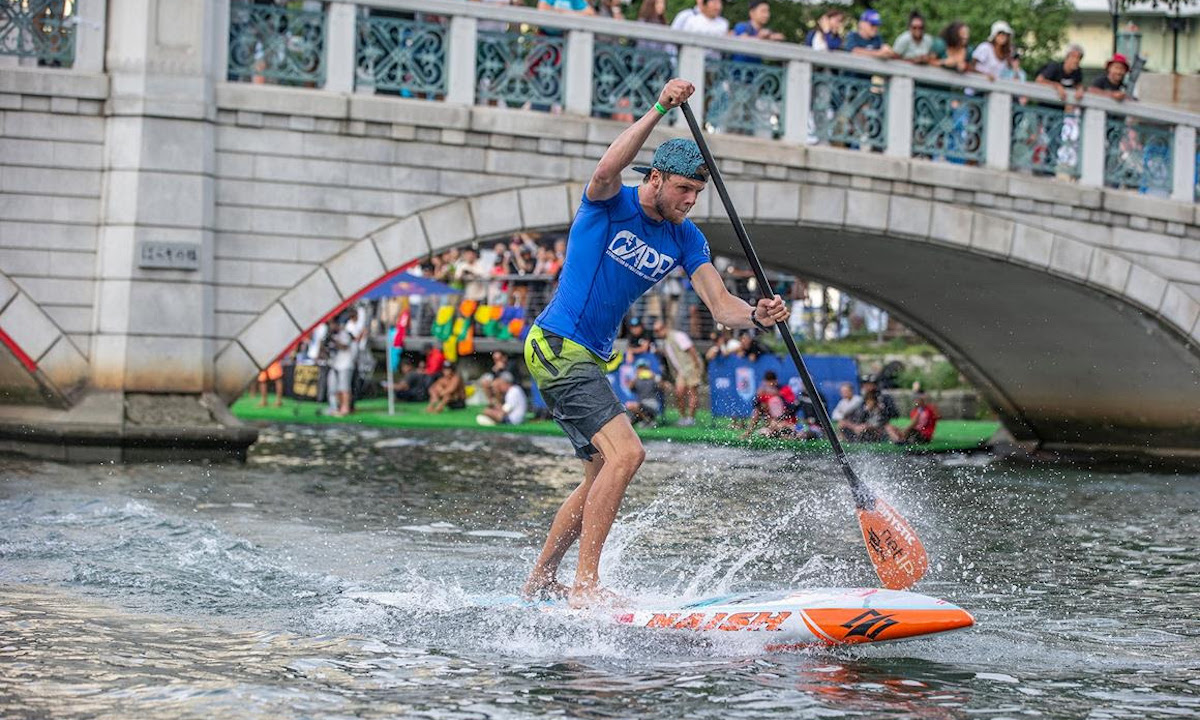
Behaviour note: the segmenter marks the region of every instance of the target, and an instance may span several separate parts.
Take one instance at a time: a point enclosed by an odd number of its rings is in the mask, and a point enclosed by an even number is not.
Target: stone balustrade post
[[[1173,184],[1172,199],[1183,202],[1195,202],[1196,144],[1197,132],[1195,127],[1186,125],[1176,125],[1174,133]]]
[[[335,92],[348,93],[354,91],[356,59],[356,30],[357,6],[351,3],[334,2],[328,6],[325,52],[326,71],[324,89]]]
[[[784,111],[784,142],[795,144],[804,144],[807,138],[809,117],[811,109],[812,64],[798,61],[789,61],[786,65]]]
[[[915,81],[911,78],[900,76],[891,76],[888,82],[887,111],[887,131],[885,156],[908,158],[912,155],[912,147]]]
[[[1083,110],[1081,153],[1081,166],[1080,185],[1093,187],[1102,187],[1104,183],[1106,156],[1106,114],[1104,110],[1088,107]]]
[[[594,33],[572,29],[567,35],[565,51],[565,62],[563,82],[565,83],[564,104],[566,112],[584,116],[590,116],[592,107],[593,96]]]
[[[211,76],[214,83],[227,82],[228,76],[229,42],[231,18],[231,0],[214,0],[210,8],[211,17],[213,25],[212,40],[210,51],[212,55]]]
[[[704,119],[705,95],[705,50],[699,47],[682,45],[679,47],[678,66],[678,77],[689,81],[694,85],[695,91],[690,102],[698,121],[703,125]],[[682,122],[682,114],[679,121]]]
[[[447,65],[447,93],[446,98],[448,102],[474,106],[476,95],[476,67],[477,21],[474,17],[452,16],[449,24]]]
[[[989,92],[987,98],[987,114],[985,148],[985,158],[986,166],[996,170],[1007,171],[1010,166],[1012,114],[1012,97],[1009,93]]]
[[[106,36],[107,0],[90,0],[76,5],[75,26],[75,53],[73,69],[79,72],[99,74],[104,72],[104,61]]]

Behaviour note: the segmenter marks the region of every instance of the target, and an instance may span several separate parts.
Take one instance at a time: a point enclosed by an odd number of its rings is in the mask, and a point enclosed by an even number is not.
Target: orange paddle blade
[[[920,540],[904,518],[882,499],[875,498],[873,509],[858,508],[857,513],[869,555],[884,588],[902,590],[909,588],[922,578],[928,568],[928,556]]]

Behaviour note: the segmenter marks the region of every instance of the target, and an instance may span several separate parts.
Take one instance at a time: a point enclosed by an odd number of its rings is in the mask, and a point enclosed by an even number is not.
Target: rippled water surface
[[[1168,718],[1200,715],[1200,477],[1016,468],[976,458],[854,458],[863,476],[909,518],[931,552],[934,568],[918,589],[972,610],[979,624],[968,631],[901,644],[772,654],[739,638],[713,640],[483,602],[517,591],[555,510],[578,477],[564,440],[494,435],[285,428],[266,430],[247,465],[75,466],[0,459],[0,717],[244,718],[317,717],[513,718],[1023,717]],[[806,456],[665,443],[649,446],[649,459],[625,502],[602,569],[610,585],[639,598],[696,597],[731,591],[875,584],[844,484],[832,464]],[[382,591],[389,605],[368,599]]]

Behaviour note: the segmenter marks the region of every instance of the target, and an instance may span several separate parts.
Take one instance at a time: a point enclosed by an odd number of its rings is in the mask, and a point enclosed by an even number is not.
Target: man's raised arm
[[[671,79],[660,93],[659,101],[637,121],[620,134],[608,148],[600,160],[587,187],[586,193],[589,200],[602,201],[614,197],[621,190],[621,173],[634,159],[645,143],[651,132],[667,111],[680,105],[692,95],[695,89],[691,83],[681,79]]]

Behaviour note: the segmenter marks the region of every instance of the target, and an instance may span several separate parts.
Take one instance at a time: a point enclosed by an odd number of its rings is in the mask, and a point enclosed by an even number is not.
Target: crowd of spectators
[[[1014,29],[1003,19],[994,21],[985,41],[971,45],[969,26],[956,19],[939,30],[927,27],[925,17],[917,10],[910,13],[906,30],[888,43],[879,35],[883,19],[878,11],[869,8],[860,14],[854,28],[846,33],[847,11],[833,7],[821,15],[804,38],[804,44],[817,50],[846,52],[886,60],[895,60],[938,67],[961,73],[978,73],[993,79],[1026,80],[1026,73],[1021,68],[1022,48],[1016,46]],[[771,0],[748,0],[745,19],[732,25],[724,16],[724,0],[696,0],[695,6],[680,10],[668,23],[672,30],[709,35],[741,37],[767,41],[786,41],[786,36],[770,27]],[[1114,54],[1105,65],[1105,72],[1085,87],[1080,76],[1073,75],[1084,55],[1081,46],[1070,45],[1063,59],[1045,64],[1036,75],[1037,83],[1056,84],[1061,89],[1079,88],[1076,100],[1086,91],[1105,95],[1121,101],[1129,97],[1125,81],[1130,68],[1129,60],[1121,54]],[[540,10],[624,19],[620,0],[538,0],[537,6]],[[635,21],[653,24],[668,24],[665,0],[640,0]],[[666,43],[638,41],[638,47],[674,52],[674,47]],[[523,5],[522,0],[477,0],[489,3]],[[753,56],[734,54],[730,59],[761,63]]]
[[[564,234],[522,232],[512,234],[507,242],[496,242],[489,248],[479,249],[472,247],[461,249],[453,248],[432,256],[418,268],[418,273],[432,278],[462,292],[464,299],[484,302],[490,305],[525,305],[531,291],[551,291],[565,261],[566,239]]]

